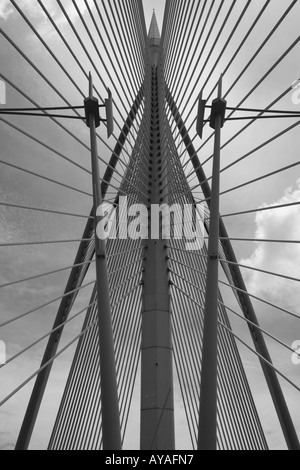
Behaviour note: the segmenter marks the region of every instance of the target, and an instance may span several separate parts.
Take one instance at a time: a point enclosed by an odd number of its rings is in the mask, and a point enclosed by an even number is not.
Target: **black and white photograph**
[[[100,451],[100,464],[139,467],[154,465],[200,465],[200,451],[300,451],[300,0],[0,0],[0,450],[65,451]]]

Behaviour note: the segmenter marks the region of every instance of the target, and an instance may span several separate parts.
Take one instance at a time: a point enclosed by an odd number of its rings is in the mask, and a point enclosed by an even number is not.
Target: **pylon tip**
[[[218,85],[218,97],[221,98],[222,98],[222,90],[223,78],[223,74],[221,73]]]
[[[93,85],[92,74],[90,70],[89,75],[89,96],[92,97],[93,95]]]

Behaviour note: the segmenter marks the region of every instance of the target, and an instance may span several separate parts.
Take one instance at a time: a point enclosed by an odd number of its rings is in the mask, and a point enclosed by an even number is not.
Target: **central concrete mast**
[[[151,228],[149,234],[149,239],[144,241],[145,250],[143,303],[142,320],[142,354],[141,389],[141,450],[175,450],[174,413],[172,360],[173,353],[172,348],[169,281],[166,242],[162,237],[162,229],[159,230],[160,235],[158,240],[151,239]],[[154,221],[151,220],[151,205],[160,204],[167,201],[163,198],[162,188],[166,181],[166,164],[164,160],[164,151],[161,139],[162,133],[163,105],[164,88],[160,79],[163,75],[159,69],[163,64],[159,63],[160,41],[160,35],[155,14],[153,13],[148,39],[148,59],[145,83],[146,96],[145,107],[145,113],[150,122],[149,173],[149,225],[153,228]]]

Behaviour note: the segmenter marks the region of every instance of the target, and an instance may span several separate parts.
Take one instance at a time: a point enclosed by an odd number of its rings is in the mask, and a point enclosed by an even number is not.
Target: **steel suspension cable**
[[[208,53],[201,70],[199,76],[201,78],[204,70],[213,52],[228,21],[236,4],[236,0],[233,0],[221,26],[210,50]],[[187,99],[185,106],[183,107],[182,114],[183,114],[186,109],[189,102],[196,88],[197,84],[198,83],[195,83]],[[199,63],[207,41],[205,41],[205,44],[203,48],[200,53],[199,57],[197,61],[197,65],[194,69],[192,76],[193,76],[196,69]],[[182,104],[183,100],[183,97],[180,102],[179,107],[179,109]],[[221,11],[221,6],[220,4],[220,8],[218,12]],[[213,23],[212,27],[216,25]],[[186,93],[187,91],[187,87],[185,92]],[[217,15],[216,18],[218,17]]]
[[[97,54],[106,72],[112,83],[113,83],[112,77],[100,53],[96,43],[88,27],[78,6],[74,0],[72,2],[82,23]],[[121,89],[130,106],[132,101],[128,97],[128,89],[126,93],[126,91],[114,64],[111,60],[111,64],[117,80],[118,80]],[[99,30],[97,27],[97,31],[103,47],[104,47],[106,54],[110,57],[107,47]],[[126,110],[126,106],[121,95],[116,87],[115,89],[120,101],[123,106],[124,110]],[[103,21],[102,24],[103,26]],[[105,28],[106,30],[106,25]],[[116,108],[117,110],[117,105]]]
[[[70,266],[45,273],[40,274],[33,276],[28,277],[23,279],[6,283],[0,285],[0,289],[3,288],[10,287],[14,285],[26,282],[55,274],[57,274],[64,271],[78,267],[90,265],[96,261],[92,260]]]
[[[178,49],[177,56],[177,63],[180,64],[177,72],[180,74],[182,71],[181,67],[187,62],[187,56],[190,52],[191,48],[191,44],[192,44],[199,26],[201,18],[201,15],[198,20],[198,24],[195,29],[194,28],[196,21],[197,15],[201,6],[201,2],[196,2],[194,0],[190,12],[186,18],[190,20],[192,17],[192,22],[188,29],[187,26],[185,29],[182,47]],[[174,67],[176,66],[176,62],[174,60],[171,65],[171,69],[168,74],[168,68],[166,67],[165,79],[168,83],[170,81],[170,86],[172,89],[174,78],[175,80]],[[192,10],[195,6],[196,3],[196,11],[192,15]],[[194,30],[193,39],[191,33]],[[171,75],[171,82],[170,80]]]
[[[143,59],[141,59],[141,56],[137,53],[136,49],[132,48],[129,39],[131,36],[130,32],[128,30],[127,25],[125,20],[124,22],[124,14],[122,10],[122,13],[123,19],[121,18],[120,13],[115,0],[113,0],[114,8],[117,18],[117,22],[115,19],[115,24],[118,25],[118,28],[120,32],[124,46],[126,49],[130,58],[129,63],[131,63],[133,67],[133,70],[136,69],[136,64],[139,64],[140,66],[139,70],[142,69]],[[111,7],[111,12],[112,10],[112,5]],[[126,25],[126,30],[125,28]]]
[[[123,84],[118,74],[115,66],[112,60],[113,69],[120,84],[122,88],[124,83],[126,83],[126,80],[124,74],[123,68],[120,63],[119,56],[116,52],[111,39],[110,35],[108,34],[108,30],[104,21],[101,14],[100,18],[101,22],[109,42],[110,48],[113,54],[118,66],[119,70],[124,81]],[[103,39],[99,28],[92,11],[87,1],[88,0],[84,0],[87,9],[100,39],[102,43],[102,40],[107,54],[108,52],[107,47]],[[131,91],[135,87],[127,87],[127,97],[129,92],[130,99],[128,101],[129,105],[134,101],[134,97]],[[132,83],[129,78],[129,83]]]
[[[82,336],[94,325],[91,325],[84,331],[79,335],[77,336],[63,348],[52,358],[40,368],[33,374],[29,377],[18,387],[12,392],[4,399],[0,402],[0,407],[2,406],[8,401],[35,377],[50,364],[68,349]]]
[[[196,69],[202,56],[210,37],[213,31],[219,16],[224,5],[224,1],[222,0],[221,1],[216,12],[211,25],[204,41],[203,42],[203,46],[197,58],[197,60],[190,75],[190,78],[194,76]],[[189,66],[184,76],[185,77],[177,77],[180,79],[174,87],[174,96],[178,101],[182,91],[184,96],[187,91],[187,85],[185,88],[181,88],[177,97],[177,91],[180,86],[180,80],[183,78],[182,84],[187,80],[188,69],[192,66],[192,62],[193,56],[190,61]],[[196,45],[194,50],[197,50],[203,35],[214,6],[214,2],[212,2],[204,23],[201,33],[202,34],[199,38]],[[181,98],[179,106],[180,107],[183,101],[183,98]],[[188,98],[187,102],[190,100]],[[185,106],[184,110],[186,108],[186,104]]]
[[[242,344],[254,354],[262,361],[264,362],[286,381],[299,392],[300,392],[300,387],[298,386],[294,383],[286,376],[277,369],[273,364],[268,361],[262,356],[244,342],[240,337],[233,333],[233,331],[226,326],[221,322],[219,322],[219,325],[226,330],[231,334]]]
[[[170,28],[168,46],[168,55],[166,58],[165,63],[167,67],[169,62],[173,63],[172,62],[176,38],[176,32],[178,29],[178,24],[182,11],[184,7],[183,2],[179,2],[175,3],[174,1],[174,5],[172,21],[172,25]]]
[[[60,330],[61,328],[62,327],[69,323],[77,318],[89,309],[93,304],[90,304],[89,306],[83,309],[79,312],[70,317],[69,319],[63,322],[63,323],[41,337],[40,337],[28,346],[17,353],[13,356],[8,359],[7,360],[5,364],[1,366],[0,367],[1,368],[5,367],[19,357],[31,349],[42,341],[47,338],[53,333]]]
[[[139,47],[138,48],[140,52],[142,60],[142,63],[145,67],[145,57],[146,41],[145,43],[146,38],[144,37],[141,19],[139,15],[139,13],[136,1],[132,1],[134,2],[130,2],[127,6],[128,10],[128,16],[131,21],[132,26],[132,30],[136,32],[136,41]]]
[[[230,284],[226,283],[223,281],[219,280],[219,283],[228,287],[238,292],[246,293],[249,297],[253,298],[253,299],[272,307],[276,309],[277,310],[289,315],[290,316],[299,320],[300,316],[297,314],[291,311],[267,301],[261,298],[243,290]]]
[[[256,324],[255,324],[248,319],[241,315],[236,312],[220,301],[218,301],[219,305],[223,306],[223,307],[231,312],[247,323],[252,327],[260,331],[268,336],[276,342],[292,352],[295,352],[292,348],[270,333]],[[201,289],[195,284],[189,281],[179,274],[173,270],[169,271],[187,284],[194,288],[199,290],[199,288],[202,293],[205,293],[205,290]],[[203,304],[201,307],[204,308]]]
[[[250,34],[253,30],[258,21],[269,4],[268,0],[260,12],[254,23],[252,25],[249,31],[240,45],[238,49],[229,63],[224,72],[224,76],[227,71],[235,58],[240,51],[242,46],[244,45]],[[240,77],[244,74],[259,53],[262,48],[266,45],[269,40],[273,35],[280,25],[284,18],[283,16],[262,44],[259,49],[250,60],[244,69],[243,73]],[[291,8],[295,5],[295,0],[291,6],[287,9],[289,10],[284,13],[288,14]],[[215,89],[217,85],[216,85],[209,96],[210,97]],[[196,103],[196,100],[192,107],[190,113],[192,111],[193,107]],[[190,131],[191,126],[194,124],[195,120],[194,120],[189,129]],[[242,101],[241,105],[245,100],[246,100],[248,96]],[[207,143],[204,142],[201,147],[201,148]],[[230,90],[234,87],[236,83],[230,88]],[[254,91],[252,89],[251,93]],[[228,93],[227,91],[226,97]]]
[[[72,48],[70,48],[70,46],[61,32],[52,18],[47,9],[41,2],[41,0],[38,0],[39,3],[41,7],[51,22],[52,26],[53,26],[66,46],[79,67],[87,79],[88,79],[88,75],[86,71],[83,67],[81,63],[78,59]],[[94,85],[93,87],[94,89],[99,96],[99,94]],[[107,147],[108,149],[107,143],[103,141],[103,142]],[[121,129],[118,123],[117,124],[120,129]],[[81,94],[84,96],[83,92]],[[124,131],[123,129],[122,134]]]
[[[251,64],[259,54],[264,47],[269,41],[291,10],[296,4],[298,0],[294,0],[292,3],[285,12],[272,30],[255,53],[245,67],[233,84],[229,89],[224,97],[225,98],[234,87],[247,70],[250,66]],[[240,104],[244,104],[243,103],[250,95],[255,90],[252,90],[250,94],[245,97]],[[265,79],[263,78],[262,82]],[[194,120],[193,123],[195,122]]]
[[[118,41],[117,35],[119,31],[113,27],[111,19],[111,16],[116,24],[114,13],[110,2],[109,5],[111,14],[110,15],[105,4],[103,0],[101,0],[102,8],[103,6],[106,16],[107,20],[110,26],[110,29],[113,35],[119,54],[120,59],[122,60],[123,66],[125,70],[133,89],[135,89],[137,94],[139,88],[138,79],[142,82],[142,75],[137,75],[132,73],[133,69],[131,67],[131,74],[128,68],[130,62],[128,59],[127,51],[123,43],[120,39],[120,34]],[[99,17],[101,17],[100,9],[98,4],[97,4],[96,0],[93,0],[96,9]]]
[[[67,157],[46,144],[39,139],[36,138],[17,126],[2,118],[0,118],[0,121],[4,122],[8,125],[32,140],[46,148],[59,156],[73,165],[79,168],[89,174],[91,174],[90,170],[87,169],[76,162]],[[51,117],[49,118],[51,119],[79,143],[87,150],[90,151],[89,147],[86,145],[76,136],[58,121],[55,118]],[[8,83],[12,86],[23,96],[35,105],[39,109],[44,110],[27,95],[23,92],[5,77],[0,73],[1,78],[2,78]],[[103,159],[99,157],[100,160],[107,164]],[[101,138],[103,142],[105,141]],[[112,167],[113,171],[115,169]],[[107,146],[107,142],[105,145]],[[47,112],[44,113],[47,114]]]
[[[66,212],[58,211],[49,209],[32,207],[28,206],[21,205],[3,202],[0,202],[0,206],[3,206],[13,208],[17,208],[21,209],[34,211],[51,214],[69,216],[67,217],[83,218],[85,219],[92,218],[92,216],[88,216],[81,214],[77,214]]]
[[[139,42],[137,33],[137,29],[133,27],[130,28],[130,23],[132,27],[133,25],[133,17],[129,9],[131,7],[131,3],[129,2],[130,3],[125,3],[125,8],[121,10],[122,16],[126,19],[125,23],[125,27],[127,31],[128,37],[128,38],[132,37],[132,41],[131,46],[133,45],[135,53],[135,57],[139,57],[139,60],[142,65],[144,65],[144,58],[142,48],[140,43]]]
[[[243,99],[237,106],[235,109],[238,110],[239,106],[243,104],[249,97],[263,82],[270,74],[279,64],[291,51],[300,41],[300,35],[284,53],[275,63],[247,94]],[[300,124],[300,122],[297,122],[280,133],[274,136],[270,139],[262,144],[260,147],[261,148],[275,140],[291,130]],[[255,116],[252,121],[246,126],[241,130],[224,145],[221,147],[223,148],[231,142],[252,124],[256,121]],[[290,91],[293,87],[289,87],[287,91],[279,97],[281,98]],[[212,133],[211,136],[202,144],[201,148],[213,137]],[[247,155],[248,156],[260,148],[256,148]],[[206,163],[211,160],[212,156],[204,162]],[[228,117],[229,117],[236,111],[232,111]],[[234,162],[229,166],[232,166],[236,163]],[[220,170],[224,172],[224,169]],[[275,103],[278,101],[276,99]]]
[[[9,167],[31,175],[44,180],[52,183],[56,185],[61,186],[67,189],[77,192],[86,196],[92,197],[92,194],[73,187],[60,182],[37,173],[23,168],[17,165],[4,161],[5,160],[0,160],[0,164],[2,164]]]
[[[190,2],[179,2],[181,10],[180,9],[177,15],[177,22],[182,20],[179,28],[178,23],[173,25],[173,35],[174,35],[169,57],[165,64],[166,78],[167,76],[168,65],[173,66],[178,63],[178,55],[180,50],[183,49],[184,35],[184,31],[186,35],[187,29],[187,22],[191,17],[194,21],[194,17],[189,14],[188,11],[190,7]],[[172,71],[169,72],[172,74]]]
[[[15,317],[4,322],[0,323],[0,328],[4,328],[3,327],[15,322],[18,320],[38,311],[66,297],[71,294],[78,292],[83,289],[90,286],[95,283],[95,279],[94,281],[90,282],[71,291],[59,297],[45,303],[29,311]]]
[[[166,0],[166,12],[165,10],[166,15],[164,15],[164,27],[163,31],[164,35],[162,38],[162,46],[165,52],[165,61],[167,60],[169,56],[170,42],[170,37],[172,29],[172,25],[174,24],[173,17],[174,19],[174,13],[176,5],[176,2],[171,2],[170,0]]]

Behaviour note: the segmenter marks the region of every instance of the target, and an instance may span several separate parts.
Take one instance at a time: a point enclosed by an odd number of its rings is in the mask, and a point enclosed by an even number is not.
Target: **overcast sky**
[[[91,194],[89,152],[50,120],[9,117],[9,121],[43,141],[88,170],[84,172],[0,121],[0,160],[49,177]],[[0,163],[0,202],[65,211],[80,214],[89,214],[92,202],[90,196],[57,186],[4,165]],[[74,218],[4,207],[0,208],[0,239],[1,243],[47,240],[80,239],[86,222],[85,218]],[[53,246],[0,248],[0,284],[72,265],[77,249],[77,243]],[[223,196],[220,211],[224,214],[299,201],[300,191],[300,168],[295,168]],[[82,98],[63,74],[8,0],[0,0],[0,26],[55,85],[73,105],[82,105]],[[222,174],[221,183],[223,191],[260,176],[299,161],[299,126]],[[234,237],[300,240],[300,206],[224,219],[230,235]],[[229,106],[236,106],[247,92],[297,38],[299,34],[300,2],[298,2],[281,26],[227,98]],[[68,277],[68,272],[2,289],[0,299],[1,323],[61,295]],[[62,105],[62,101],[1,34],[0,45],[0,73],[42,106]],[[300,278],[300,245],[236,242],[234,246],[239,262],[253,267]],[[299,58],[300,48],[298,43],[289,54],[247,100],[242,106],[261,108],[267,106],[293,84],[300,76]],[[0,338],[6,342],[8,358],[51,329],[58,303],[0,330]],[[74,349],[72,347],[58,362],[53,371],[32,442],[32,448],[44,448],[47,442]],[[249,292],[299,314],[299,283],[243,270]],[[266,387],[253,356],[241,348],[248,375],[270,444],[274,449],[285,446]],[[292,1],[271,0],[269,7],[247,43],[224,77],[225,92]],[[83,90],[88,92],[85,78],[43,14],[36,0],[21,0],[17,2]],[[221,155],[223,168],[296,121],[287,119],[257,122],[225,148]],[[202,82],[207,81],[203,94],[207,96],[262,6],[261,0],[253,0],[250,8],[218,66],[210,73],[211,67],[222,48],[223,42],[217,47],[201,77]],[[0,448],[12,448],[19,429],[31,388],[27,386],[1,409]],[[0,400],[39,367],[45,341],[1,370],[2,381]],[[299,321],[258,302],[254,302],[261,325],[290,345],[300,338]],[[85,69],[90,71],[90,63],[79,46],[55,0],[46,0],[49,11],[76,52]],[[268,340],[275,365],[300,385],[299,368],[292,364],[290,352]],[[148,30],[154,8],[161,28],[164,4],[161,0],[143,0]],[[299,395],[282,380],[298,431],[300,431]],[[7,107],[33,106],[7,82]],[[199,66],[192,81],[184,82],[184,72],[180,77],[175,99],[179,103],[184,101],[190,88],[198,78]],[[66,127],[87,144],[89,140],[87,129],[81,122],[66,123]],[[239,0],[222,36],[224,42],[247,1]],[[298,110],[291,91],[276,104],[276,109]],[[70,17],[84,39],[88,40],[71,2],[67,0],[65,4]],[[87,306],[92,290],[88,286],[77,299],[74,313]],[[72,323],[63,341],[63,346],[80,331],[81,319]],[[244,123],[227,123],[223,133],[225,143]],[[206,54],[231,3],[227,0],[214,34],[206,46]],[[252,344],[243,324],[230,317],[236,330]],[[212,140],[199,153],[203,162],[212,154]],[[238,308],[232,295],[224,288],[224,298],[233,308]],[[106,98],[106,91],[93,70],[95,81],[102,98]],[[100,143],[99,150],[104,160],[108,161],[111,152]],[[83,1],[76,2],[87,19],[88,14]],[[211,162],[203,166],[209,177],[211,173]],[[192,96],[195,100],[201,88],[200,82]],[[93,281],[95,274],[92,269],[86,282]],[[191,121],[185,109],[183,115],[189,125]],[[105,129],[100,129],[101,137],[106,138]],[[206,127],[204,140],[211,134]],[[195,138],[196,149],[202,143]],[[97,62],[97,55],[93,50],[92,57]],[[195,125],[190,136],[195,137]],[[183,72],[187,65],[182,61]],[[190,185],[198,184],[195,178]],[[196,51],[193,63],[198,59]],[[189,444],[183,439],[183,446]]]

